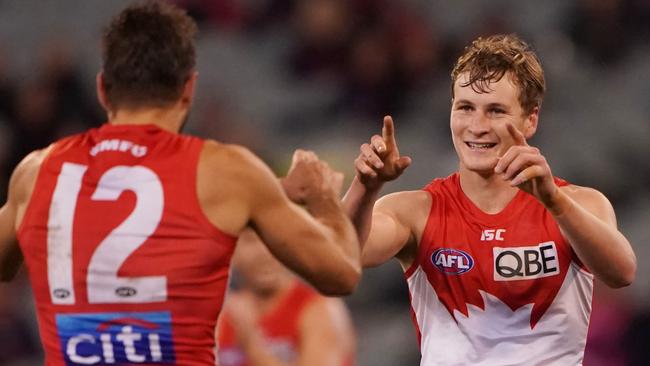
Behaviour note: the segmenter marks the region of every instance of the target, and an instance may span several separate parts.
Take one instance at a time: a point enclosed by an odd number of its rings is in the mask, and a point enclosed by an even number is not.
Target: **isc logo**
[[[481,237],[480,241],[492,241],[494,240],[499,241],[503,241],[504,239],[502,235],[507,231],[504,229],[487,229],[482,231]]]
[[[539,244],[539,246],[502,248],[496,247],[493,248],[494,263],[494,281],[507,281],[533,279],[556,275],[559,271],[558,257],[556,247],[554,241],[550,241]]]
[[[442,248],[437,250],[432,254],[431,259],[432,263],[442,272],[448,274],[462,274],[472,269],[474,264],[473,258],[468,254],[463,251],[454,249]]]
[[[171,364],[175,362],[171,330],[171,318],[169,312],[151,312],[147,313],[107,313],[85,314],[59,314],[55,317],[64,357],[68,366],[77,365],[113,365],[145,363],[150,364]]]

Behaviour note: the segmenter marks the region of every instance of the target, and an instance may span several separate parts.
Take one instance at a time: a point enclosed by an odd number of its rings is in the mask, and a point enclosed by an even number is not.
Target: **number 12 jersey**
[[[236,239],[222,232],[211,224],[201,209],[196,190],[197,165],[203,143],[200,139],[168,132],[153,125],[106,125],[56,142],[41,165],[36,184],[19,230],[18,237],[29,273],[35,297],[41,337],[48,366],[141,364],[146,365],[180,364],[185,365],[214,365],[214,330],[227,285],[229,266]]]

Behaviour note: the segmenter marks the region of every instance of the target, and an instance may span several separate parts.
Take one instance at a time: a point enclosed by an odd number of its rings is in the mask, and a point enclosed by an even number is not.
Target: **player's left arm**
[[[355,338],[348,312],[342,300],[337,298],[327,298],[323,297],[311,303],[305,310],[301,317],[300,328],[300,349],[296,366],[338,366],[346,364],[350,357],[354,357]]]
[[[558,224],[562,233],[571,245],[578,257],[592,273],[610,287],[623,287],[629,285],[634,280],[636,271],[636,257],[630,243],[618,229],[613,208],[604,195],[593,189],[575,186],[559,187],[555,184],[549,165],[538,149],[527,144],[523,135],[512,125],[508,123],[507,128],[515,144],[501,157],[495,168],[495,173],[499,174],[513,186],[517,187],[536,197],[551,213]]]
[[[587,268],[610,287],[623,287],[631,284],[635,277],[637,263],[635,254],[629,242],[618,229],[615,213],[611,204],[605,196],[595,189],[576,186],[567,186],[559,189],[554,201],[552,212],[564,236],[570,243],[579,258]]]

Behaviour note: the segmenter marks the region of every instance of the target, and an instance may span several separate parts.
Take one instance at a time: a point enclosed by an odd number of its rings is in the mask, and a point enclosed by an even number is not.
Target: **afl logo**
[[[125,287],[120,287],[115,290],[115,294],[120,297],[131,297],[136,295],[137,294],[137,290],[131,287],[123,286]]]
[[[57,288],[58,289],[54,289],[53,292],[54,297],[58,298],[59,299],[64,299],[69,297],[71,293],[69,290],[65,289]]]
[[[462,274],[471,270],[474,265],[474,261],[472,257],[464,251],[446,248],[440,248],[433,253],[431,257],[432,263],[442,272],[446,274]]]

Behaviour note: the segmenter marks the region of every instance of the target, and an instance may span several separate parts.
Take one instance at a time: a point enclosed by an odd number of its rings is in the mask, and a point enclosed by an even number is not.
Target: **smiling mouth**
[[[475,150],[487,150],[492,148],[496,146],[496,143],[481,143],[469,142],[465,142],[465,143],[470,149]]]

